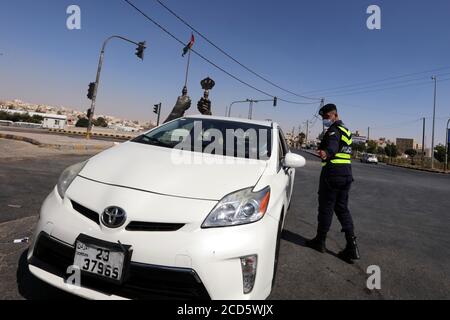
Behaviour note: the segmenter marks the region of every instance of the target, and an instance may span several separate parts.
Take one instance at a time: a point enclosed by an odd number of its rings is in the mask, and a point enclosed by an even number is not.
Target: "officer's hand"
[[[327,158],[327,154],[324,150],[320,150],[319,149],[318,154],[322,160],[326,160]]]

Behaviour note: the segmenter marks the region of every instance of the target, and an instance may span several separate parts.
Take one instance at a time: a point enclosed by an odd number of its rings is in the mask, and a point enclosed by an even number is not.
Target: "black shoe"
[[[307,240],[305,244],[306,244],[306,246],[315,250],[321,253],[325,253],[326,252],[325,239],[321,238],[320,238],[316,236],[316,237],[310,240]]]
[[[347,262],[352,263],[354,259],[355,260],[359,260],[360,259],[360,255],[358,247],[356,241],[356,237],[352,237],[352,238],[347,240],[347,244],[345,249],[343,251],[339,252],[338,257]]]

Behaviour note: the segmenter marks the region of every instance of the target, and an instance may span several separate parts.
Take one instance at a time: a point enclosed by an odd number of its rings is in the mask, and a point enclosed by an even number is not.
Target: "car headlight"
[[[252,191],[253,188],[244,189],[230,194],[224,197],[215,207],[202,224],[202,228],[207,228],[231,226],[246,224],[258,221],[263,217],[267,210],[270,198],[270,187],[267,187],[262,190],[257,192]]]
[[[64,198],[66,192],[70,185],[76,177],[81,171],[84,167],[86,165],[87,161],[79,163],[78,163],[67,168],[63,171],[59,178],[57,185],[57,189],[59,194],[61,198]]]

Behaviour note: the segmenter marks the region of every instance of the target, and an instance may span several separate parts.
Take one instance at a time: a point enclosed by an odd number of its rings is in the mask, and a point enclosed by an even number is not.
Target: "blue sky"
[[[446,0],[416,1],[336,0],[230,0],[226,1],[206,0],[187,1],[165,0],[166,4],[237,59],[267,78],[289,90],[321,97],[337,104],[342,118],[351,129],[365,133],[370,125],[372,137],[412,137],[421,142],[422,128],[418,118],[427,117],[427,140],[430,144],[433,95],[432,72],[325,92],[319,90],[361,83],[439,68],[440,79],[450,79],[450,2]],[[94,80],[101,43],[110,35],[119,34],[137,41],[147,40],[148,47],[143,63],[134,56],[135,48],[125,42],[113,41],[108,45],[97,103],[97,112],[135,119],[154,119],[152,105],[162,101],[164,117],[168,114],[183,86],[186,59],[181,58],[182,47],[120,0],[0,0],[0,99],[18,98],[29,102],[62,105],[84,110],[90,106],[86,96],[88,83]],[[189,80],[189,93],[194,103],[188,113],[197,114],[196,102],[202,94],[199,81],[208,75],[217,82],[211,94],[214,114],[224,115],[226,105],[235,100],[267,97],[237,82],[194,55]],[[311,118],[318,105],[291,105],[280,102],[276,109],[269,103],[255,105],[255,118],[277,120],[287,132]],[[267,84],[231,61],[198,36],[195,49],[238,77],[265,91],[289,100],[302,100]],[[133,0],[135,4],[185,42],[189,41],[190,31],[153,0]],[[446,117],[450,116],[450,80],[438,83],[436,136],[439,143],[444,141]],[[66,7],[74,3],[81,7],[82,30],[66,29]],[[367,6],[378,4],[382,11],[382,29],[373,31],[366,29]],[[234,115],[244,117],[249,113],[246,105],[234,106]],[[419,84],[385,91],[385,87]],[[312,134],[317,134],[321,125],[317,122]]]

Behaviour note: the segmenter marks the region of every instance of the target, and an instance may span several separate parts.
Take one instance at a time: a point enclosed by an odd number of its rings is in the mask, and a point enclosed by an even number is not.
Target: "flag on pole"
[[[191,39],[189,43],[184,47],[182,57],[183,57],[190,51],[193,46],[195,42],[195,39],[193,33],[191,36]]]

